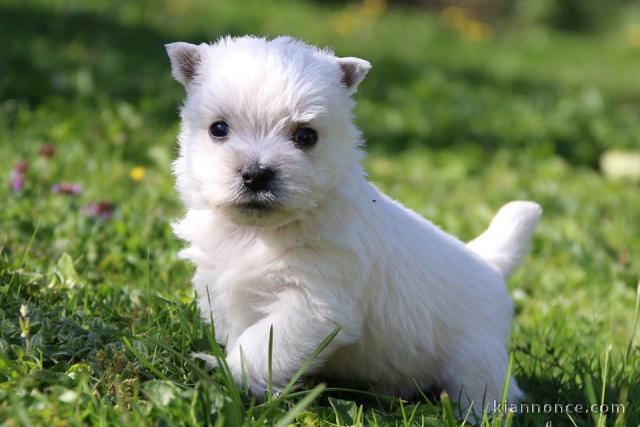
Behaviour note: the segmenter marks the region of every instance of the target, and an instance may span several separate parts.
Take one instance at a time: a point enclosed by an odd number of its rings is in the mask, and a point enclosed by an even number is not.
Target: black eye
[[[217,121],[211,125],[209,130],[212,137],[217,138],[223,138],[227,137],[229,131],[229,127],[227,123],[223,121]]]
[[[318,136],[317,132],[313,129],[308,127],[299,128],[294,131],[292,138],[295,143],[301,148],[309,148],[313,146],[317,142]]]

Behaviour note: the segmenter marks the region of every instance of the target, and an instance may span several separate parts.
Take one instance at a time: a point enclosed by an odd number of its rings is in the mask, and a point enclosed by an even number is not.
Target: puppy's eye
[[[301,148],[309,148],[313,146],[317,142],[318,136],[317,132],[313,129],[308,127],[303,127],[295,130],[292,136],[293,141]]]
[[[223,121],[218,121],[213,123],[210,127],[209,131],[211,136],[215,138],[221,139],[227,137],[229,132],[229,127],[227,123]]]

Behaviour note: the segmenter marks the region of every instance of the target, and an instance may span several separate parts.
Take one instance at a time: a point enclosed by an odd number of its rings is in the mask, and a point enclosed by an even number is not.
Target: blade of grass
[[[456,427],[457,423],[455,419],[451,402],[448,393],[442,391],[441,398],[441,402],[443,409],[443,418],[446,423],[448,427]]]
[[[626,425],[625,420],[625,407],[623,406],[621,411],[618,412],[614,425],[616,427],[622,427]],[[628,395],[629,391],[627,387],[623,387],[622,391],[621,391],[619,400],[620,404],[625,405],[628,399]]]
[[[150,274],[150,251],[147,246],[147,254],[146,263],[145,276],[147,291],[147,302],[148,300],[147,307],[147,330],[151,330],[151,297]]]
[[[604,408],[606,388],[608,371],[609,359],[612,348],[610,344],[606,350],[604,367],[602,383],[602,387],[600,403],[600,409]],[[599,417],[598,426],[604,426],[606,422],[606,414],[601,409],[599,412]]]
[[[325,338],[316,348],[312,354],[307,358],[285,387],[282,392],[278,400],[284,399],[297,382],[300,377],[305,373],[313,362],[324,349],[330,344],[340,331],[341,327],[337,326],[332,333]]]
[[[462,420],[461,424],[463,425],[467,424],[467,421],[472,413],[472,406],[470,406],[467,410],[465,415]]]
[[[23,267],[27,257],[30,252],[37,233],[39,228],[40,220],[38,220],[35,225],[33,232],[22,256],[19,264],[19,268]],[[11,291],[16,272],[18,271],[18,268],[13,269],[8,285],[9,290]],[[19,294],[21,289],[22,284],[21,282],[16,293]]]
[[[249,387],[248,374],[246,368],[244,355],[243,351],[242,346],[239,347],[240,353],[241,376],[241,389],[245,395],[249,393]]]
[[[504,382],[501,396],[500,407],[502,408],[506,408],[509,388],[510,386],[511,373],[513,366],[513,353],[510,353],[509,357],[509,361],[506,376]],[[500,410],[498,414],[493,414],[492,426],[498,427],[502,425],[502,419],[505,415],[505,411]],[[482,410],[486,413],[486,407]]]
[[[406,425],[409,426],[413,425],[413,422],[415,418],[415,416],[420,405],[420,403],[417,403],[414,407],[413,411],[411,412],[410,416]]]
[[[277,427],[285,427],[294,421],[297,415],[305,409],[322,393],[325,388],[325,384],[320,384],[312,390],[302,399],[282,418],[274,425]]]
[[[413,381],[419,393],[425,402],[429,407],[431,409],[435,412],[438,410],[437,406],[432,403],[424,393],[417,382],[414,377]]]
[[[630,356],[633,346],[634,339],[637,332],[639,320],[640,320],[640,280],[637,286],[637,290],[635,312],[634,319],[631,331],[631,333],[625,356],[625,367]]]
[[[356,420],[355,425],[356,427],[363,426],[364,424],[364,409],[363,405],[361,405],[358,407],[358,411],[356,415]]]
[[[506,416],[505,423],[505,427],[511,427],[514,417],[514,413],[512,412],[508,412]]]
[[[338,326],[319,344],[311,355],[304,361],[302,365],[292,377],[291,379],[280,394],[277,399],[270,401],[267,408],[256,422],[258,424],[266,419],[271,410],[277,406],[281,402],[288,397],[291,390],[302,375],[307,371],[311,364],[326,347],[330,344],[342,328]]]
[[[238,388],[225,357],[224,352],[221,348],[216,339],[215,329],[215,325],[211,308],[211,298],[208,284],[205,285],[208,301],[210,324],[210,333],[208,337],[209,343],[213,351],[214,356],[218,359],[218,365],[222,368],[226,385],[231,395],[232,400],[238,404],[242,404],[242,399]]]
[[[127,337],[122,338],[124,344],[139,361],[151,372],[157,377],[167,381],[169,379],[161,372],[143,355],[137,350],[134,347]]]
[[[587,399],[590,405],[596,405],[597,403],[596,395],[594,390],[592,381],[591,377],[587,374],[583,379]],[[598,425],[599,420],[597,414],[591,410],[591,414],[595,425]]]
[[[271,325],[269,332],[269,337],[268,360],[268,378],[267,401],[271,403],[273,396],[273,390],[272,386],[273,372],[272,366],[273,358],[273,325]]]
[[[406,412],[402,401],[400,401],[400,410],[402,417],[403,425],[407,426],[408,425],[408,421]]]
[[[392,403],[397,402],[402,399],[399,399],[395,397],[382,395],[372,392],[362,390],[345,388],[337,387],[326,387],[324,391],[327,392],[347,393],[351,393],[374,398],[380,399]],[[303,396],[307,394],[307,391],[302,391],[298,392],[295,392],[288,394],[288,398],[293,398]]]

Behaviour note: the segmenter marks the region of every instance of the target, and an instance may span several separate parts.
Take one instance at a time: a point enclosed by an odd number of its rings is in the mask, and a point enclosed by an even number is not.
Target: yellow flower
[[[490,26],[482,22],[476,21],[469,21],[466,26],[462,28],[462,34],[465,39],[472,41],[481,41],[490,37],[492,31]]]
[[[345,35],[349,34],[353,32],[357,25],[357,19],[355,19],[353,15],[347,14],[339,14],[334,21],[336,30],[341,34]]]
[[[444,22],[449,26],[455,28],[459,28],[465,25],[468,20],[472,19],[470,10],[457,6],[449,6],[444,8],[441,12],[441,16]]]
[[[130,172],[130,176],[132,180],[138,182],[142,180],[144,178],[145,174],[145,168],[141,166],[137,166],[133,168],[132,168]]]
[[[633,47],[640,47],[640,24],[635,24],[627,27],[625,31],[626,41]]]
[[[441,11],[441,18],[446,25],[455,30],[465,39],[469,41],[476,42],[484,40],[488,38],[492,35],[492,29],[490,25],[475,18],[472,10],[457,6],[448,6]]]
[[[371,16],[373,18],[377,17],[383,14],[386,9],[386,0],[366,0],[361,4],[361,9],[363,14]]]
[[[386,8],[386,0],[363,0],[361,3],[351,4],[346,7],[334,17],[334,25],[337,31],[341,34],[346,35],[354,33],[375,22],[379,16],[385,12]]]

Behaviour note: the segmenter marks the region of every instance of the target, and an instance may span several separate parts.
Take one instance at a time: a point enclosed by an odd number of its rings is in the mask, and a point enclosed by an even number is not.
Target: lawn
[[[340,2],[252,1],[42,1],[0,0],[0,331],[0,425],[176,425],[303,424],[454,425],[455,409],[434,390],[419,400],[407,401],[329,386],[319,394],[313,379],[305,379],[288,394],[260,404],[232,384],[222,371],[208,372],[188,355],[193,351],[213,351],[212,334],[197,315],[190,286],[191,266],[175,258],[181,243],[171,234],[170,223],[183,213],[174,192],[170,166],[176,150],[177,110],[183,96],[181,86],[171,79],[163,44],[178,40],[201,42],[226,34],[292,35],[315,44],[333,46],[339,55],[367,58],[374,66],[357,95],[357,120],[368,140],[366,165],[372,179],[381,189],[465,241],[481,232],[500,205],[514,199],[535,199],[545,210],[529,258],[508,285],[517,307],[511,342],[513,372],[531,404],[624,404],[624,412],[526,414],[507,419],[515,425],[640,425],[640,339],[637,334],[640,272],[640,199],[637,179],[612,179],[599,168],[602,155],[613,150],[640,153],[640,11],[627,6],[617,26],[594,34],[561,33],[531,22],[509,20],[486,24],[465,10],[449,9],[442,13],[383,6],[380,1],[344,5]]]

